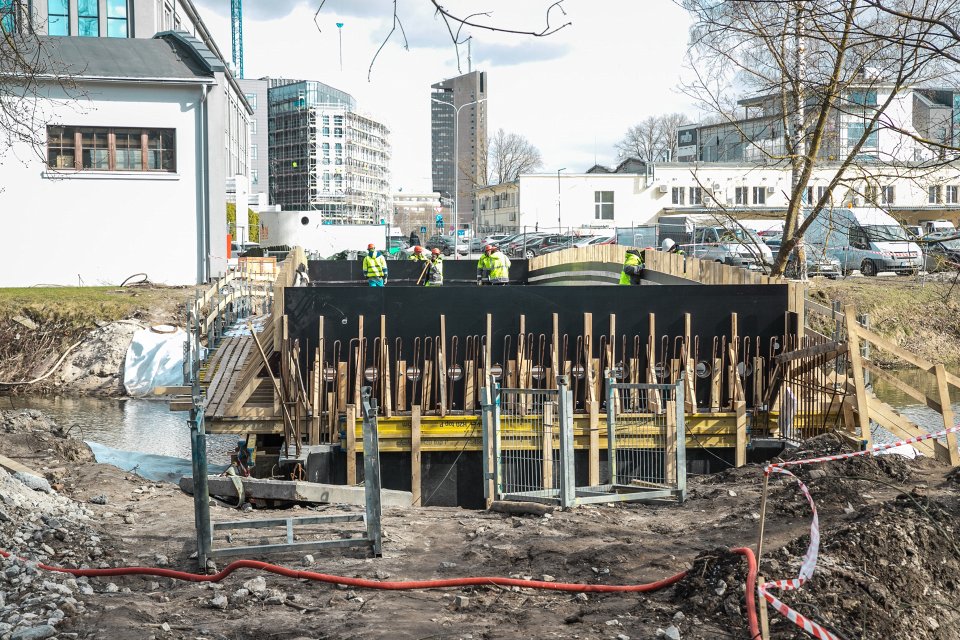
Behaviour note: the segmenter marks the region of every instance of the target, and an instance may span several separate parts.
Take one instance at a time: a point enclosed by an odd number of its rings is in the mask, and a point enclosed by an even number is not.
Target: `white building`
[[[522,174],[517,183],[484,187],[476,192],[480,203],[479,231],[541,230],[586,231],[651,224],[662,214],[686,212],[715,212],[745,218],[782,218],[789,202],[791,178],[790,168],[782,164],[706,163],[670,163],[646,164],[628,159],[616,171],[595,167],[587,173]],[[960,222],[960,164],[951,164],[935,169],[919,166],[860,164],[847,170],[843,179],[831,192],[828,188],[838,166],[826,164],[815,171],[806,194],[807,202],[816,202],[825,194],[831,207],[876,204],[907,224],[940,218]]]
[[[172,284],[200,283],[224,272],[227,260],[226,183],[248,180],[248,134],[250,108],[190,0],[64,1],[14,4],[19,10],[6,14],[0,28],[17,34],[28,60],[35,60],[37,90],[23,98],[24,108],[37,114],[32,124],[35,142],[10,138],[9,161],[0,164],[0,184],[8,217],[4,229],[19,241],[9,244],[14,264],[32,265],[30,269],[8,270],[0,277],[0,287],[38,284],[118,284],[131,274],[146,273],[151,281]],[[23,73],[18,69],[0,69],[0,73]]]

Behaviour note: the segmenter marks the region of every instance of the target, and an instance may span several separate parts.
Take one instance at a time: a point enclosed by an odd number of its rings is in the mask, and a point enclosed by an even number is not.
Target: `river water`
[[[97,459],[129,470],[139,465],[138,472],[164,466],[158,455],[189,461],[191,453],[187,412],[170,412],[166,402],[158,400],[55,397],[25,397],[0,397],[0,408],[27,408],[42,410],[64,428],[73,430],[73,435],[101,446],[94,446]],[[943,429],[940,415],[879,378],[873,384],[877,396],[920,426],[932,431]],[[211,465],[229,464],[229,455],[237,442],[234,436],[208,435],[208,458]],[[933,397],[937,397],[933,376],[917,370],[895,372],[901,379]],[[190,467],[171,459],[167,469],[159,472],[169,474],[181,469],[188,473]],[[960,392],[953,391],[954,411],[960,416]],[[890,434],[878,433],[874,436],[879,443],[892,440]],[[146,476],[158,475],[147,470]]]

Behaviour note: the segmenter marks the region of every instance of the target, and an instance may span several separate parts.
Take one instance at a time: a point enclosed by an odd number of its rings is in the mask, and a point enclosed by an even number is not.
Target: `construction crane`
[[[232,41],[232,60],[235,72],[240,80],[244,78],[243,59],[242,7],[242,0],[231,0],[231,19]]]

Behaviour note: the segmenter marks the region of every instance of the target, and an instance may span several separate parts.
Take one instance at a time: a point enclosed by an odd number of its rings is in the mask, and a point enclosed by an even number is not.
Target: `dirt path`
[[[268,558],[276,563],[346,576],[398,580],[494,575],[601,584],[626,584],[657,580],[697,564],[691,575],[678,585],[655,594],[581,595],[493,587],[402,592],[347,589],[242,570],[217,585],[200,585],[146,577],[95,579],[64,586],[78,603],[56,604],[64,617],[54,628],[62,638],[485,638],[657,638],[676,631],[683,639],[748,638],[743,612],[744,562],[722,549],[756,543],[761,471],[754,466],[691,480],[690,497],[683,506],[624,505],[580,508],[543,517],[520,517],[451,508],[389,509],[384,514],[384,558],[372,559],[361,551],[314,552],[312,559],[290,554]],[[960,638],[958,621],[960,553],[954,543],[959,484],[936,462],[889,457],[828,465],[799,472],[809,482],[820,509],[823,540],[819,569],[811,586],[783,598],[850,638]],[[42,471],[72,506],[89,511],[89,518],[69,527],[66,541],[46,532],[50,522],[30,522],[28,512],[11,507],[0,483],[0,536],[11,551],[87,566],[166,565],[191,572],[195,568],[192,499],[171,485],[149,482],[110,466],[94,464],[84,445],[60,436],[41,415],[0,414],[0,448],[9,456]],[[793,484],[776,482],[773,487],[763,571],[772,578],[794,577],[807,544],[810,511]],[[31,588],[4,582],[5,560],[0,569],[0,625],[6,623],[32,596]],[[218,505],[211,510],[215,520],[304,515],[309,509],[244,513]],[[797,628],[773,614],[773,638],[800,638]],[[327,505],[316,512],[336,512],[345,508]],[[50,553],[35,540],[38,529]],[[829,450],[832,443],[819,443],[814,450]]]

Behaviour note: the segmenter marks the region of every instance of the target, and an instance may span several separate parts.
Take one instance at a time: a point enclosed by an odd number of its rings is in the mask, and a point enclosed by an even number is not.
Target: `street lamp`
[[[458,144],[459,138],[458,131],[460,110],[465,107],[478,104],[487,100],[484,98],[466,103],[456,108],[453,103],[431,98],[431,101],[444,105],[449,106],[455,110],[455,132],[454,139],[455,143],[454,152],[454,167],[455,171],[454,180],[454,252],[455,260],[459,260],[459,254],[457,250],[457,242],[459,230],[458,221],[458,200],[459,194],[458,171],[459,158],[458,157]]]
[[[561,168],[557,170],[558,200],[557,198],[558,212],[558,229],[557,234],[562,233],[561,212],[561,186],[560,175],[562,171],[566,170],[566,168]]]

